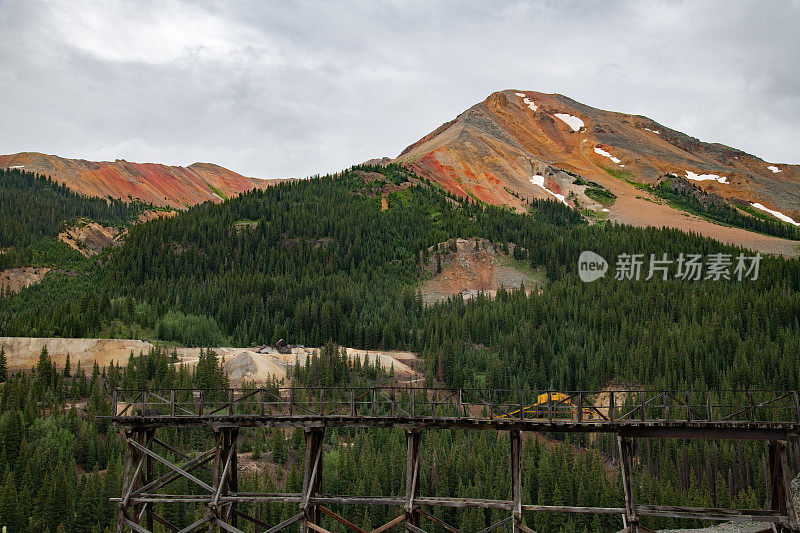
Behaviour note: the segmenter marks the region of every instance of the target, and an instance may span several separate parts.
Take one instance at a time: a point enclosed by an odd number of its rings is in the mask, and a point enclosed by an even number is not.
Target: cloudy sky
[[[342,168],[373,157],[397,155],[403,148],[496,90],[511,88],[561,93],[595,107],[644,115],[699,138],[738,147],[771,161],[800,163],[800,1],[618,1],[443,2],[421,1],[305,2],[67,1],[0,0],[0,153],[38,151],[88,159],[189,164],[196,161],[213,162],[255,177],[303,176]]]

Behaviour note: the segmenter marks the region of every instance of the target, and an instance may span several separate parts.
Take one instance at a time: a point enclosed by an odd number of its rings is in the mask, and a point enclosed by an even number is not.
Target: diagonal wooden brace
[[[212,487],[183,469],[141,445],[132,439],[128,438],[129,445],[137,449],[161,463],[182,476],[196,484],[202,488],[213,494],[215,491]]]

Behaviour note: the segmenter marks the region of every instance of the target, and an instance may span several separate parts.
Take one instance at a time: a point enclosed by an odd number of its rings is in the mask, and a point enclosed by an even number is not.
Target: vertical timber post
[[[796,532],[800,531],[797,514],[791,489],[791,475],[788,464],[786,442],[782,441],[769,441],[768,446],[768,458],[769,480],[770,486],[767,492],[767,507],[771,510],[777,511],[783,515],[787,515],[789,519],[789,527],[786,531]]]
[[[142,468],[142,461],[144,461],[144,470],[147,469],[149,456],[145,456],[143,452],[136,450],[136,462],[138,466],[134,473],[134,477],[131,481],[131,485],[135,491],[142,487],[142,479],[145,474]],[[148,432],[139,428],[134,437],[139,444],[149,448],[149,444],[147,438]],[[141,504],[133,506],[134,515],[133,519],[138,525],[141,519],[141,512],[146,509],[146,504]]]
[[[214,428],[215,448],[215,454],[214,465],[212,473],[212,486],[216,491],[219,485],[221,473],[223,467],[222,462],[224,461],[225,453],[225,436],[223,431],[218,428]],[[210,510],[213,517],[209,522],[208,529],[209,533],[214,533],[217,523],[217,518],[219,518],[218,509],[212,506]]]
[[[118,505],[118,511],[116,531],[122,533],[126,528],[126,520],[130,521],[143,530],[145,530],[140,524],[142,517],[146,517],[146,524],[151,531],[151,523],[153,522],[152,503],[141,503],[134,505],[129,504],[132,493],[140,488],[150,480],[152,480],[152,464],[149,456],[130,444],[133,442],[150,450],[152,449],[154,430],[133,427],[125,431],[127,449],[126,458],[122,481],[122,497]]]
[[[146,485],[153,481],[153,461],[152,457],[148,455],[145,460],[146,461],[146,465],[144,481],[144,485]],[[145,503],[146,509],[146,523],[148,531],[154,531],[153,503]],[[154,428],[146,431],[145,439],[145,446],[152,451],[152,444],[155,432]]]
[[[632,469],[632,447],[633,439],[629,437],[618,436],[621,471],[625,503],[624,525],[629,533],[639,533],[639,525],[635,510]]]
[[[521,470],[522,436],[522,432],[518,430],[510,430],[510,449],[513,507],[512,511],[513,523],[513,532],[516,533],[522,531],[521,527],[522,521],[522,475]]]
[[[405,508],[406,518],[406,522],[418,528],[420,524],[420,516],[417,505],[415,501],[419,494],[419,476],[420,454],[421,430],[416,428],[406,430],[407,450],[406,491],[406,503]]]
[[[216,451],[213,473],[213,487],[219,497],[227,496],[232,492],[238,491],[238,465],[237,460],[239,428],[235,427],[219,428],[215,432]],[[235,527],[237,523],[237,516],[234,511],[238,507],[235,501],[219,504],[216,497],[211,509],[215,519],[208,527],[211,532],[217,519]]]
[[[126,496],[131,479],[131,471],[134,459],[135,450],[128,441],[128,439],[132,438],[133,432],[129,429],[125,430],[126,448],[126,457],[122,480],[122,499]],[[125,512],[126,502],[122,501],[118,503],[118,511],[116,531],[117,533],[121,533],[124,531],[125,519]]]
[[[774,441],[769,441],[767,446],[768,456],[767,464],[768,476],[767,499],[766,508],[770,510],[781,510],[782,504],[784,499],[782,493],[782,480],[779,475],[779,463],[776,449],[778,444]]]
[[[233,449],[230,468],[229,479],[229,492],[238,493],[238,445],[239,427],[232,429],[231,440],[231,445]],[[235,511],[239,509],[236,501],[231,501],[230,508],[228,514],[231,523],[235,528],[238,524],[238,518]]]
[[[307,525],[308,523],[319,525],[321,514],[317,504],[312,503],[308,500],[320,491],[323,467],[323,443],[325,430],[323,426],[304,429],[306,446],[305,453],[302,493],[303,500],[300,507],[304,513],[304,518],[301,529],[302,533],[307,533],[312,530]]]

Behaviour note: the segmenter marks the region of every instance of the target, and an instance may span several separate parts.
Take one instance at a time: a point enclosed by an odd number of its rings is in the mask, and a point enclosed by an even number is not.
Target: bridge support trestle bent
[[[300,508],[304,515],[301,530],[305,533],[312,531],[318,531],[321,518],[321,512],[318,505],[310,501],[311,496],[316,496],[320,492],[323,469],[323,444],[325,431],[325,427],[306,428],[304,432],[306,445],[304,459],[304,470],[302,490],[302,499]]]

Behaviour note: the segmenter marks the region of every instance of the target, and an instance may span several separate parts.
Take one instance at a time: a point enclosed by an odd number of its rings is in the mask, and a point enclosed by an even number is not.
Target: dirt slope
[[[83,255],[87,257],[98,254],[102,249],[115,243],[121,234],[121,229],[114,227],[108,227],[92,221],[82,221],[78,224],[65,230],[58,235],[58,239],[71,247]]]
[[[430,304],[445,300],[453,295],[460,295],[465,299],[471,298],[483,293],[491,297],[502,287],[509,290],[525,286],[529,291],[541,286],[545,279],[544,274],[531,269],[524,263],[515,261],[509,254],[513,252],[513,243],[509,245],[509,253],[504,251],[498,246],[485,239],[456,239],[438,245],[441,273],[438,269],[435,247],[429,248],[424,269],[429,278],[422,283],[421,290],[423,303]]]
[[[113,362],[125,365],[132,351],[135,355],[153,349],[153,344],[146,341],[125,339],[0,337],[0,347],[4,348],[7,356],[9,371],[28,370],[36,365],[42,348],[46,347],[51,358],[58,367],[63,367],[68,353],[73,370],[79,361],[84,368],[97,361],[100,366],[106,366]],[[286,379],[287,368],[297,363],[305,364],[306,359],[318,352],[319,348],[298,346],[292,347],[289,353],[279,353],[276,348],[264,346],[251,348],[214,347],[233,385],[240,385],[244,380],[262,382],[274,377],[279,380]],[[397,378],[403,380],[413,379],[417,375],[407,363],[417,360],[416,354],[409,352],[362,350],[347,348],[348,359],[368,359],[373,365],[378,360],[385,369],[394,367]],[[199,360],[200,348],[181,348],[176,348],[180,364],[195,365]]]
[[[15,293],[41,281],[44,277],[53,268],[47,267],[20,267],[16,268],[11,268],[0,271],[0,289],[9,289]]]
[[[125,364],[132,350],[136,355],[141,351],[146,351],[153,347],[151,343],[145,341],[125,339],[92,339],[9,337],[0,337],[0,345],[5,349],[8,361],[9,370],[29,369],[35,366],[42,348],[46,347],[52,359],[58,367],[63,367],[68,353],[73,367],[80,361],[82,366],[92,365],[96,361],[103,367],[114,361]]]
[[[168,206],[180,209],[207,201],[217,202],[255,188],[263,188],[286,180],[263,180],[246,177],[217,165],[206,163],[197,163],[184,167],[147,163],[134,163],[123,160],[108,162],[97,162],[63,158],[53,155],[27,152],[0,156],[0,168],[18,168],[49,176],[58,182],[81,194],[103,198],[108,197],[122,199],[135,198],[159,206]]]
[[[718,144],[705,143],[645,117],[601,110],[587,106],[561,95],[529,91],[506,90],[495,93],[405,149],[396,160],[406,164],[456,194],[472,196],[488,203],[522,207],[521,201],[507,191],[512,191],[526,198],[558,198],[572,206],[601,210],[600,206],[586,196],[568,172],[599,183],[618,196],[608,215],[610,219],[637,225],[666,226],[695,231],[726,241],[773,253],[798,254],[797,243],[721,226],[696,217],[689,217],[667,205],[654,204],[645,199],[649,194],[634,187],[630,182],[653,184],[663,175],[672,174],[691,178],[693,183],[726,199],[757,202],[800,222],[800,166],[766,162],[742,151]]]

